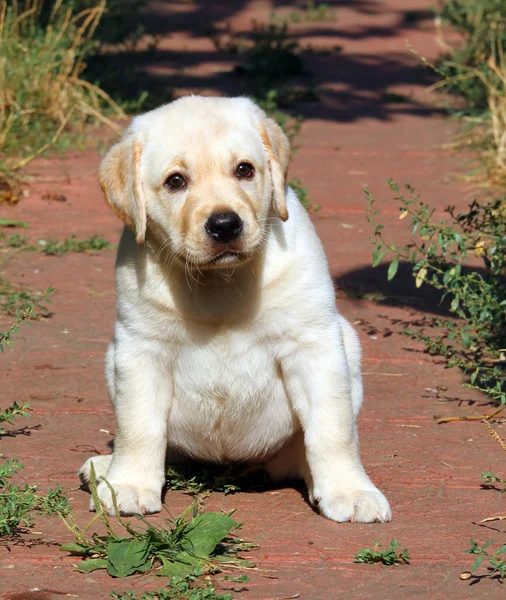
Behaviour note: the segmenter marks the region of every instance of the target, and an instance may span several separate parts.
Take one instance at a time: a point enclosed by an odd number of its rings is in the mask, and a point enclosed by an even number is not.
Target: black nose
[[[243,222],[237,213],[233,212],[229,212],[225,213],[215,213],[210,216],[207,221],[205,227],[208,234],[214,240],[221,243],[228,243],[238,238],[243,228]]]

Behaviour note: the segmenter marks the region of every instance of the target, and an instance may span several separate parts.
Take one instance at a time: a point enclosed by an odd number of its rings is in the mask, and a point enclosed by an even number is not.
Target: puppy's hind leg
[[[81,481],[84,485],[88,486],[91,478],[91,464],[93,464],[97,481],[102,477],[105,477],[113,458],[112,454],[108,455],[100,455],[89,458],[81,467],[78,473]]]
[[[272,481],[276,483],[285,480],[303,479],[307,485],[310,503],[313,503],[313,496],[312,492],[313,486],[311,474],[306,456],[306,452],[304,444],[304,437],[302,432],[297,432],[290,440],[273,458],[266,462],[264,466]]]

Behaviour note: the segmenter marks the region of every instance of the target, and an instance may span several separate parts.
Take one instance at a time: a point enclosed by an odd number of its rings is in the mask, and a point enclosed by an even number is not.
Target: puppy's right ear
[[[127,134],[120,142],[113,146],[103,160],[99,168],[99,182],[106,200],[115,214],[121,218],[134,233],[138,244],[142,244],[145,238],[147,217],[146,216],[146,202],[142,187],[140,169],[141,171],[142,143],[133,136]]]

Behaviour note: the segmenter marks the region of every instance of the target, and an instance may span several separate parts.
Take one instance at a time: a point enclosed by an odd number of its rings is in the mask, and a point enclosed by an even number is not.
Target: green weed
[[[474,573],[482,564],[485,559],[487,559],[489,565],[488,570],[490,576],[497,576],[502,581],[506,576],[506,562],[505,558],[506,552],[506,545],[503,545],[498,548],[492,553],[487,550],[495,541],[490,541],[484,544],[480,547],[475,540],[471,539],[471,547],[466,552],[477,555],[477,556],[471,568],[471,573]]]
[[[194,585],[195,577],[190,577],[183,580],[172,579],[166,588],[160,588],[150,592],[146,592],[138,596],[134,591],[126,592],[111,592],[111,597],[117,600],[232,600],[233,596],[229,593],[222,594],[217,592],[215,586],[208,582],[201,584]]]
[[[28,412],[30,409],[28,404],[24,403],[20,405],[15,401],[11,406],[3,410],[0,414],[0,435],[6,433],[2,426],[2,423],[6,423],[13,424],[19,416],[28,417]]]
[[[50,238],[42,244],[41,251],[48,255],[61,256],[69,252],[73,252],[77,253],[99,251],[105,249],[110,249],[115,247],[106,240],[96,235],[86,239],[78,240],[74,234],[62,241],[57,240]]]
[[[47,495],[37,494],[37,486],[28,486],[20,487],[11,483],[10,479],[23,467],[17,460],[13,458],[0,466],[0,537],[10,537],[21,533],[24,529],[32,527],[34,515],[38,513],[49,515],[54,515],[58,514],[64,517],[70,514],[71,508],[66,497],[58,486],[55,490],[50,490]]]
[[[250,489],[262,489],[268,485],[268,478],[265,471],[246,465],[225,465],[209,463],[175,463],[167,465],[166,476],[166,487],[170,490],[182,490],[196,494],[208,492],[220,492],[226,495],[235,493],[246,487]]]
[[[138,520],[143,525],[142,529],[137,529],[119,516],[113,489],[106,481],[111,490],[118,524],[122,530],[121,535],[114,531],[109,518],[98,498],[95,473],[92,465],[90,487],[97,514],[83,530],[77,525],[71,514],[66,518],[62,516],[64,522],[75,537],[76,542],[62,546],[60,550],[85,559],[78,565],[77,570],[86,573],[99,569],[105,569],[112,577],[125,577],[136,573],[154,570],[157,575],[170,577],[183,578],[208,572],[217,572],[227,565],[249,567],[253,565],[240,557],[238,551],[247,551],[254,546],[230,534],[242,525],[233,520],[230,515],[219,513],[207,513],[195,515],[189,520],[188,515],[194,506],[190,506],[182,516],[173,520],[164,519],[163,526],[155,526],[138,515]],[[94,534],[89,538],[86,534],[88,529],[96,520],[101,518],[107,533],[101,536]]]
[[[61,256],[69,252],[79,253],[86,252],[94,252],[106,249],[111,249],[117,247],[100,236],[95,235],[89,238],[79,240],[74,233],[69,237],[63,240],[57,240],[51,237],[47,240],[39,240],[37,244],[30,241],[18,232],[7,238],[0,233],[0,240],[4,240],[4,245],[10,248],[18,249],[26,251],[39,251],[48,255]]]
[[[401,549],[399,547],[399,542],[396,540],[391,540],[389,548],[384,548],[376,540],[372,549],[368,547],[359,551],[354,558],[354,562],[361,563],[367,563],[372,564],[379,563],[388,566],[399,564],[410,564],[410,558],[407,548]]]
[[[288,15],[288,20],[292,23],[296,24],[310,22],[327,21],[335,20],[337,16],[335,9],[326,3],[316,3],[312,0],[306,0],[305,7],[303,10],[293,10]],[[272,18],[275,20],[282,20],[283,18],[274,13]]]
[[[310,74],[305,69],[301,55],[305,52],[294,35],[290,33],[286,22],[277,23],[272,21],[266,24],[254,21],[250,30],[241,34],[232,33],[230,28],[219,31],[212,28],[209,34],[217,50],[237,54],[240,58],[240,64],[235,67],[234,73],[243,79],[247,93],[253,95],[258,102],[267,104],[264,110],[278,110],[304,100],[316,100],[316,95],[313,89],[307,85],[306,79]]]
[[[0,332],[0,352],[4,353],[4,347],[12,344],[13,343],[11,339],[12,335],[16,333],[19,329],[20,324],[24,321],[30,319],[32,313],[32,309],[31,307],[25,311],[18,313],[16,321],[12,324],[8,330],[4,332]]]
[[[25,237],[18,233],[16,233],[6,239],[6,243],[8,247],[15,248],[19,248],[28,249],[29,245]]]
[[[12,316],[17,316],[18,320],[16,324],[11,328],[9,336],[1,338],[0,341],[6,342],[12,333],[17,330],[21,322],[30,318],[39,318],[48,314],[46,303],[50,303],[49,297],[55,290],[50,286],[44,291],[35,291],[29,290],[20,285],[12,283],[5,279],[0,278],[0,311]]]
[[[383,226],[377,223],[378,214],[370,191],[366,189],[369,206],[368,220],[374,227],[373,268],[389,256],[391,261],[387,273],[389,281],[395,277],[401,260],[410,264],[416,287],[427,285],[441,292],[442,300],[447,299],[453,318],[432,319],[431,324],[443,332],[439,335],[428,335],[423,328],[418,331],[407,330],[403,332],[424,342],[427,351],[444,356],[449,367],[460,367],[470,378],[464,386],[479,389],[501,405],[506,403],[506,378],[504,368],[506,357],[506,220],[505,205],[498,201],[483,204],[473,201],[465,213],[457,214],[453,206],[446,209],[449,220],[435,221],[433,217],[435,209],[420,202],[419,197],[411,186],[405,186],[406,196],[401,192],[398,185],[390,180],[389,185],[399,204],[399,219],[405,219],[413,240],[407,244],[396,244],[385,240]],[[476,257],[484,261],[482,270],[475,267]]]
[[[308,189],[304,187],[300,179],[294,178],[287,183],[294,191],[302,204],[309,212],[317,212],[321,209],[320,205],[314,203],[310,198]]]
[[[269,89],[279,88],[280,84],[304,74],[303,62],[299,54],[300,47],[298,41],[288,32],[288,24],[284,22],[280,24],[270,22],[266,24],[253,21],[251,30],[243,34],[232,34],[230,29],[219,31],[212,29],[209,34],[217,50],[238,54],[242,58],[241,62],[235,69],[235,73],[245,78],[255,96],[262,97]]]
[[[27,228],[28,224],[25,222],[19,221],[15,221],[8,219],[0,219],[0,227],[6,227],[10,228],[14,227],[19,228]]]
[[[482,482],[483,480],[482,487],[489,489],[495,489],[501,492],[501,493],[506,492],[506,480],[501,478],[490,472],[482,471]]]

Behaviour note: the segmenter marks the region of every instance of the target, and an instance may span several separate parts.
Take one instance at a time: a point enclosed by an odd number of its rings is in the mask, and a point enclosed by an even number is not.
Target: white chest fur
[[[173,400],[169,417],[168,440],[169,446],[201,459],[231,461],[261,460],[275,453],[298,428],[298,422],[290,407],[284,388],[280,372],[272,350],[268,345],[251,339],[246,332],[239,331],[217,336],[205,343],[182,346],[175,357],[173,365]]]

